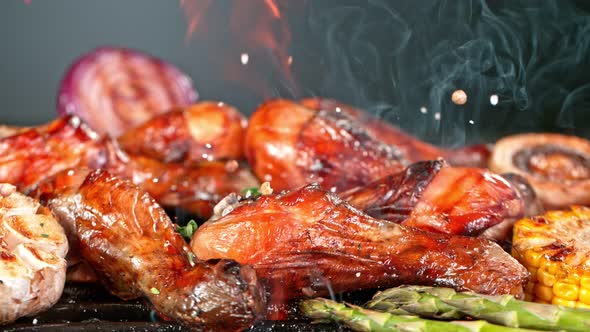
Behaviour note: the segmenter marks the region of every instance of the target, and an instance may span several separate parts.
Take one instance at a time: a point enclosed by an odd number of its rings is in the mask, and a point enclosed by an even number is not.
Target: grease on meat
[[[250,267],[238,265],[235,261],[226,260],[203,262],[192,258],[190,249],[169,218],[152,197],[128,181],[121,180],[102,170],[95,170],[90,173],[76,193],[68,192],[49,201],[49,205],[74,220],[82,254],[94,269],[101,280],[113,294],[125,299],[142,296],[148,299],[157,311],[166,317],[209,331],[232,331],[244,329],[252,324],[265,310],[264,301],[255,273]]]
[[[243,138],[246,125],[246,120],[242,114],[232,106],[219,102],[208,101],[198,103],[187,107],[173,110],[167,113],[156,116],[136,128],[127,131],[117,139],[122,148],[129,153],[140,155],[166,162],[183,162],[191,164],[206,161],[243,158]]]
[[[254,201],[243,201],[224,208],[222,214],[215,216],[196,231],[190,243],[194,252],[200,259],[230,258],[254,266],[259,276],[270,287],[274,303],[304,296],[327,295],[329,289],[338,292],[410,284],[445,286],[487,294],[513,294],[522,298],[524,284],[529,276],[527,270],[495,243],[484,239],[433,233],[370,217],[353,208],[335,195],[320,189],[317,185],[309,185],[301,189],[276,195],[262,196]]]

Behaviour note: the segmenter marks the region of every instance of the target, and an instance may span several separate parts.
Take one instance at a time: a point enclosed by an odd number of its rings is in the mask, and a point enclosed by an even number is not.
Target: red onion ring
[[[192,86],[192,80],[184,73],[169,63],[138,51],[123,48],[101,47],[81,56],[68,68],[60,87],[57,103],[58,115],[76,114],[101,134],[108,134],[116,138],[125,131],[146,121],[158,114],[164,113],[173,108],[186,106],[196,101],[199,96]]]

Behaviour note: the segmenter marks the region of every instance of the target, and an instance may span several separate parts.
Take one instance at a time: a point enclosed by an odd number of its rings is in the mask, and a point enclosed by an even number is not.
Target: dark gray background
[[[249,25],[231,30],[229,23],[234,1],[247,1],[260,4],[262,0],[214,0],[215,7],[207,12],[207,30],[189,40],[185,40],[186,20],[176,0],[33,0],[29,6],[20,0],[3,0],[0,9],[0,122],[15,125],[35,125],[55,118],[55,97],[62,74],[76,57],[98,46],[117,45],[143,50],[175,64],[190,75],[202,98],[223,100],[237,106],[246,114],[251,113],[257,104],[268,98],[280,96],[294,98],[318,95],[336,98],[363,107],[426,140],[447,146],[494,140],[506,134],[528,131],[554,131],[590,136],[590,19],[587,1],[545,0],[476,1],[348,0],[277,0],[283,11],[291,35],[286,52],[293,55],[293,81],[289,81],[277,65],[277,52],[248,43]],[[228,68],[234,68],[243,50],[251,54],[250,65],[231,80],[227,75]],[[450,103],[451,92],[459,88],[466,89],[470,99],[464,107]],[[287,37],[277,21],[276,38],[284,43]],[[488,101],[491,94],[500,95],[500,104],[492,107]],[[428,108],[427,115],[419,111],[422,105]],[[436,119],[435,113],[441,113],[441,120]]]

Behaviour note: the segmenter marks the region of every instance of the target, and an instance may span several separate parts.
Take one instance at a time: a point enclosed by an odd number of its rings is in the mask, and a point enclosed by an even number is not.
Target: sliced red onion
[[[189,77],[171,64],[138,51],[122,48],[102,47],[80,57],[70,66],[65,75],[59,91],[57,105],[59,115],[76,114],[84,120],[94,129],[101,134],[108,134],[116,138],[128,129],[135,127],[156,115],[167,112],[172,108],[186,106],[196,101],[198,96]]]

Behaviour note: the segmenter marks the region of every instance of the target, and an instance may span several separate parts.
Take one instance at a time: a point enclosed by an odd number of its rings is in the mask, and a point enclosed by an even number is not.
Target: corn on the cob
[[[536,302],[583,308],[590,308],[590,208],[577,206],[573,206],[569,211],[550,211],[541,216],[521,219],[514,226],[513,244],[512,255],[528,269],[531,274],[530,280],[525,289],[525,299]]]

